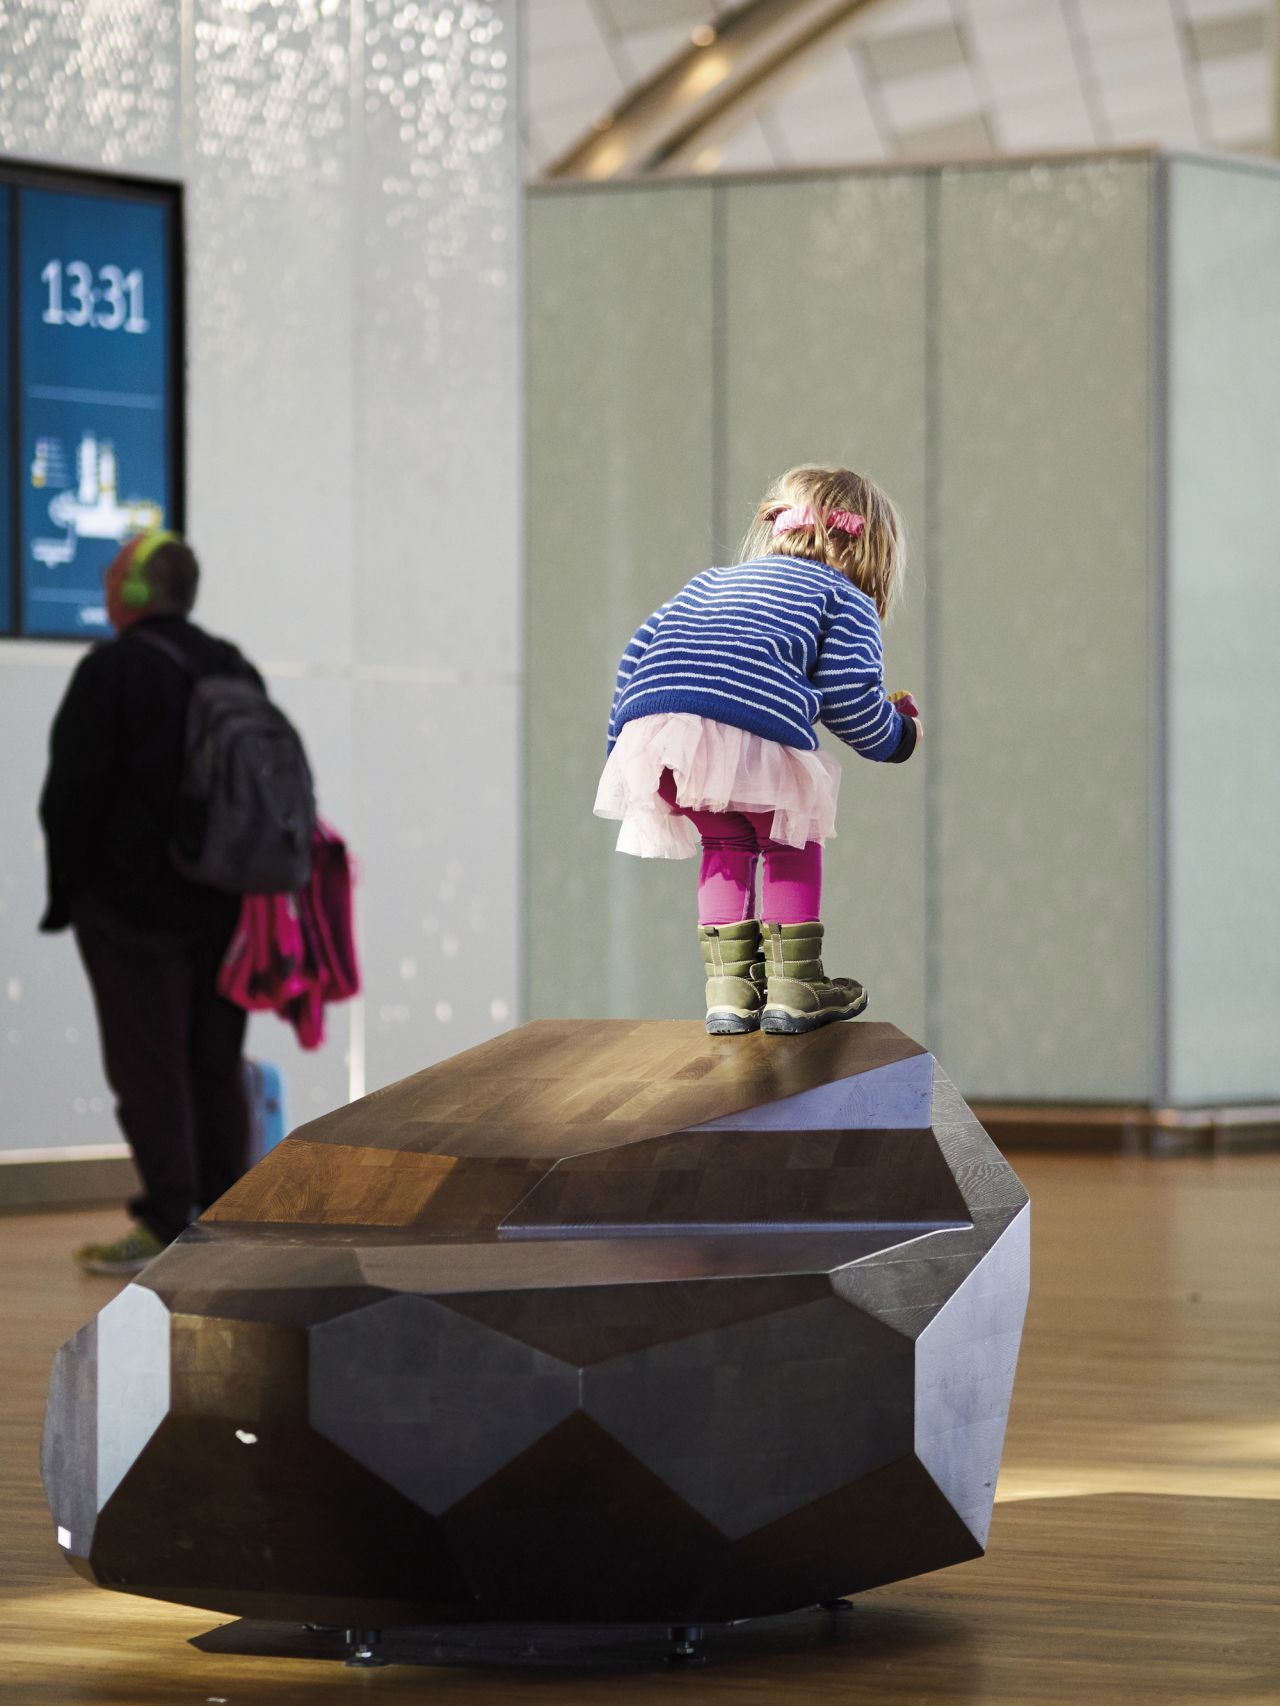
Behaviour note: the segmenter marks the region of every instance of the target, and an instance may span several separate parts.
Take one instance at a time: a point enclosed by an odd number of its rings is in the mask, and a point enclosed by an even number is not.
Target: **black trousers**
[[[217,994],[216,978],[231,932],[222,930],[192,934],[146,931],[122,920],[87,895],[72,908],[75,936],[93,990],[107,1078],[117,1099],[117,1119],[135,1157],[143,1192],[128,1205],[133,1216],[163,1242],[171,1241],[243,1174],[248,1165],[249,1121],[242,1074],[242,1053],[247,1013]]]

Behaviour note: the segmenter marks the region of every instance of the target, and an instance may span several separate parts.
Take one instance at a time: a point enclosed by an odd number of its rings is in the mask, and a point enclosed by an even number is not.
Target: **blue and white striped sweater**
[[[795,748],[814,750],[818,744],[813,725],[819,721],[863,756],[878,761],[893,759],[902,743],[905,721],[884,694],[881,627],[874,602],[839,572],[820,562],[785,556],[770,556],[729,567],[713,567],[698,575],[637,630],[620,660],[608,732],[609,751],[628,720],[665,712],[687,712],[714,719]]]

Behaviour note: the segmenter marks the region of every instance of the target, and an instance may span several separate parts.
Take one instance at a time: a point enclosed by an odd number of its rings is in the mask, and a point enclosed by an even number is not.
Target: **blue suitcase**
[[[249,1167],[254,1166],[285,1137],[285,1109],[283,1080],[279,1069],[274,1065],[246,1060],[243,1065],[243,1080],[250,1118]]]

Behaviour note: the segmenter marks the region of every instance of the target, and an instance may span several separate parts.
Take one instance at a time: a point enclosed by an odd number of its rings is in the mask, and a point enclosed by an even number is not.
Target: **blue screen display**
[[[171,211],[165,203],[24,187],[17,192],[19,565],[21,631],[36,636],[91,637],[109,632],[103,601],[102,573],[125,539],[144,529],[172,523],[174,499],[172,392],[170,365]]]

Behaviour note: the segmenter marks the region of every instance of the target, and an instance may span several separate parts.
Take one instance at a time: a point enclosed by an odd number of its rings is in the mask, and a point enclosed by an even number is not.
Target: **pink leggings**
[[[773,841],[770,836],[772,812],[714,812],[688,809],[677,802],[674,774],[666,769],[661,780],[659,794],[674,811],[694,822],[703,843],[698,886],[698,920],[701,925],[729,924],[759,916],[763,921],[792,924],[814,921],[820,918],[822,879],[822,848],[819,842],[808,842],[801,850]],[[763,854],[763,879],[759,914],[755,907],[756,868]]]

